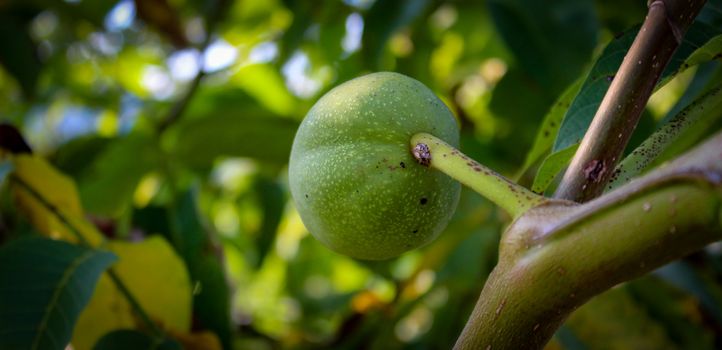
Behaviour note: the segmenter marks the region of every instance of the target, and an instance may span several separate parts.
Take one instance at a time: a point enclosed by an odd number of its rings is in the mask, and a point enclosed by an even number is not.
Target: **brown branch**
[[[204,71],[202,56],[210,44],[216,26],[223,16],[226,9],[230,2],[227,0],[216,0],[214,4],[213,10],[207,18],[205,30],[206,30],[206,36],[200,46],[200,53],[198,59],[198,66],[199,70],[193,80],[188,87],[185,93],[172,107],[168,114],[158,123],[157,130],[159,135],[170,126],[181,118],[187,107],[190,101],[195,94],[201,82],[207,74]]]
[[[603,190],[610,178],[636,126],[650,96],[663,71],[680,43],[684,34],[706,1],[702,0],[679,1],[675,0],[654,0],[649,3],[648,14],[636,38],[626,55],[590,126],[580,146],[555,193],[556,198],[585,202],[598,196]]]

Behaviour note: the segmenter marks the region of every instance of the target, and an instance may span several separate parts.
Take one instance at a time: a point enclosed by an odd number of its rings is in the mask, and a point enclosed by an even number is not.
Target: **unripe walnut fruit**
[[[414,159],[409,145],[412,135],[422,132],[432,134],[458,148],[459,134],[455,119],[446,106],[426,87],[418,81],[398,73],[380,72],[359,77],[336,87],[323,96],[308,113],[297,132],[290,157],[289,174],[291,193],[304,224],[311,234],[334,251],[361,259],[379,260],[391,258],[430,242],[445,228],[457,205],[461,185],[443,173],[421,165]]]

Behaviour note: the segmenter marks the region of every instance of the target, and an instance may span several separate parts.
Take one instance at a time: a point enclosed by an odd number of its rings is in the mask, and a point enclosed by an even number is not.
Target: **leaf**
[[[99,155],[103,154],[108,145],[112,144],[115,139],[93,135],[88,135],[75,138],[65,143],[59,147],[49,159],[59,170],[69,175],[70,177],[77,178],[90,169],[95,163]]]
[[[718,0],[708,0],[698,15],[696,19],[702,22],[709,24],[713,26],[718,27],[722,26],[722,1]]]
[[[72,2],[52,0],[31,0],[38,8],[50,8],[56,11],[75,24],[78,22],[89,22],[102,29],[106,15],[117,3],[113,1],[86,1]]]
[[[715,276],[706,276],[693,266],[685,261],[678,261],[664,266],[654,273],[671,285],[687,292],[695,297],[714,320],[718,323],[722,322],[722,292]]]
[[[566,113],[553,148],[553,153],[580,142],[590,124],[626,53],[634,40],[639,29],[636,28],[625,33],[608,44],[590,71],[579,93],[574,100]],[[707,41],[715,36],[720,31],[700,22],[694,22],[686,33],[683,41],[678,48],[660,78],[657,88],[662,86],[677,74],[690,67],[683,65],[684,60],[695,50],[704,45]]]
[[[561,0],[540,2],[533,0],[495,0],[488,3],[490,13],[500,35],[514,55],[518,64],[543,90],[539,93],[546,94],[551,99],[576,78],[590,58],[596,44],[598,27],[593,1]]]
[[[296,99],[288,90],[280,73],[273,65],[267,64],[251,64],[240,68],[237,73],[231,77],[232,82],[245,90],[248,94],[252,96],[270,111],[278,115],[291,115],[295,110],[298,103]]]
[[[710,131],[710,127],[722,119],[722,87],[718,86],[694,102],[653,134],[638,147],[617,166],[607,189],[611,190],[627,182],[631,179],[644,172],[652,166],[680,154],[691,147]]]
[[[495,86],[488,108],[494,115],[509,126],[510,132],[494,134],[494,146],[503,149],[526,149],[531,147],[531,143],[536,134],[535,128],[538,124],[540,119],[552,106],[555,96],[549,96],[539,93],[540,87],[523,72],[520,68],[512,67]],[[508,155],[510,163],[517,164],[523,161],[521,152],[514,152]]]
[[[188,350],[220,350],[224,349],[217,335],[212,332],[206,331],[187,333],[169,331],[170,335],[181,344],[183,349]]]
[[[595,1],[595,9],[598,15],[599,19],[603,24],[603,28],[607,29],[611,33],[620,33],[636,25],[648,13],[648,8],[646,2],[641,2],[622,0],[608,0],[604,1]]]
[[[97,342],[93,348],[93,350],[125,350],[129,349],[148,350],[179,350],[183,349],[178,342],[168,339],[156,339],[152,338],[146,334],[138,331],[126,329],[127,330],[119,330],[111,332],[105,335]]]
[[[176,203],[169,208],[154,206],[147,206],[141,209],[137,209],[133,214],[133,227],[141,229],[147,233],[160,233],[167,237],[184,260],[189,272],[191,283],[194,289],[193,296],[193,330],[211,330],[223,348],[228,349],[232,348],[231,338],[230,303],[229,290],[225,270],[221,263],[219,249],[214,246],[200,221],[200,214],[196,206],[197,196],[197,190],[188,190],[180,195]],[[190,337],[192,342],[196,336],[203,338],[208,335],[192,333],[195,335],[180,335]]]
[[[592,349],[674,349],[673,344],[662,326],[649,317],[646,311],[637,304],[626,289],[617,287],[593,298],[587,303],[571,314],[565,324],[580,341]]]
[[[694,51],[685,61],[682,66],[692,66],[696,65],[717,59],[722,58],[722,35],[717,35],[709,40],[705,44]]]
[[[69,341],[79,314],[90,298],[100,275],[106,269],[117,259],[115,255],[108,252],[85,248],[64,242],[31,236],[23,237],[9,243],[0,249],[0,349],[64,349]]]
[[[313,13],[315,9],[314,5],[321,4],[316,2],[285,0],[284,5],[290,9],[293,15],[293,19],[289,27],[284,32],[280,42],[280,62],[285,62],[300,45],[307,30],[313,23]]]
[[[84,214],[74,182],[54,168],[41,157],[28,154],[22,154],[12,157],[15,169],[14,175],[33,190],[35,194],[16,182],[12,186],[15,201],[20,211],[24,213],[40,233],[51,238],[66,240],[72,242],[77,242],[77,238],[46,204],[50,204],[71,223],[76,227],[91,246],[97,246],[103,241],[103,237],[91,223],[84,219]],[[37,199],[36,195],[42,196],[44,203]]]
[[[26,97],[33,97],[37,81],[41,71],[42,65],[36,51],[35,45],[30,36],[27,29],[33,16],[24,16],[19,13],[7,12],[2,12],[0,15],[0,37],[3,37],[3,42],[0,46],[0,62],[3,66],[17,81]]]
[[[259,204],[263,214],[263,218],[261,224],[256,240],[256,244],[258,248],[258,258],[256,268],[260,267],[266,255],[270,250],[275,239],[277,230],[283,215],[283,211],[286,203],[286,200],[283,189],[280,184],[272,180],[262,177],[258,177],[254,184],[255,190],[258,196]]]
[[[193,168],[209,168],[219,156],[251,157],[266,162],[278,164],[285,164],[288,160],[292,143],[299,124],[295,121],[276,117],[266,112],[246,109],[246,113],[241,113],[236,106],[233,110],[220,109],[205,118],[188,120],[179,125],[172,149],[173,155]]]
[[[542,157],[551,150],[555,137],[560,127],[564,115],[568,109],[574,97],[578,92],[581,87],[582,79],[579,79],[566,89],[552,106],[545,116],[537,133],[533,146],[527,154],[524,164],[518,174],[521,176],[532,166],[542,158]]]
[[[668,111],[666,115],[659,123],[661,125],[665,124],[690,104],[719,80],[719,76],[722,72],[719,61],[710,61],[699,66],[692,79],[687,86],[682,96],[678,99],[673,107]]]
[[[376,1],[368,11],[364,17],[364,30],[362,40],[362,50],[368,66],[375,68],[381,67],[382,55],[388,41],[396,31],[402,28],[410,23],[423,13],[430,4],[429,0],[401,0],[399,1]]]
[[[539,169],[532,185],[532,191],[538,193],[543,193],[550,185],[558,173],[566,167],[578,148],[578,145],[573,145],[568,148],[552,154],[546,157]]]
[[[150,317],[165,328],[183,332],[188,331],[190,327],[192,303],[192,291],[189,277],[185,265],[165,240],[158,236],[152,236],[140,242],[109,241],[106,246],[120,258],[114,269]],[[110,279],[104,275],[99,281],[95,292],[88,305],[79,317],[72,341],[73,347],[78,350],[90,349],[99,339],[110,331],[121,329],[136,328],[136,319],[129,303],[120,293]]]
[[[132,133],[124,137],[110,141],[105,150],[97,156],[92,166],[82,178],[80,192],[83,202],[88,207],[87,212],[110,217],[119,217],[130,204],[135,190],[139,182],[144,175],[158,168],[161,161],[161,154],[156,141],[151,136],[139,133]]]
[[[195,285],[199,286],[199,291],[193,294],[193,314],[194,318],[197,322],[199,329],[204,329],[212,331],[224,348],[230,348],[232,335],[230,314],[232,309],[231,302],[231,293],[229,289],[225,270],[218,257],[210,253],[206,253],[191,261],[191,273]]]
[[[213,245],[199,219],[199,213],[196,204],[196,191],[188,191],[182,195],[178,204],[171,212],[175,234],[178,242],[174,244],[185,260],[193,285],[198,285],[198,291],[193,294],[193,314],[197,328],[211,330],[217,335],[224,348],[231,348],[230,294],[226,279],[225,271]]]
[[[695,297],[678,289],[658,278],[647,276],[629,283],[625,287],[638,304],[643,307],[654,320],[665,328],[667,335],[682,349],[714,349],[714,334],[712,330],[706,329],[701,312],[699,302]]]

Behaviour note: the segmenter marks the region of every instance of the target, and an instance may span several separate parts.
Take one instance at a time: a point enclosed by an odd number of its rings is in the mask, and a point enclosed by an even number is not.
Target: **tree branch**
[[[722,237],[722,132],[718,134],[704,144],[671,163],[600,198],[582,205],[567,201],[554,200],[531,209],[511,225],[502,237],[499,262],[487,281],[475,308],[456,345],[455,349],[541,349],[570,313],[594,296],[620,283],[638,277],[667,263],[685,256]]]
[[[706,1],[702,0],[679,1],[675,0],[654,0],[649,3],[648,14],[636,38],[626,55],[590,126],[555,193],[556,198],[585,202],[600,195],[611,177],[614,169],[636,126],[650,96],[662,72],[680,43],[685,32]]]
[[[168,113],[158,124],[157,129],[159,135],[179,119],[185,111],[190,101],[195,94],[201,82],[207,74],[204,70],[203,63],[203,54],[210,44],[216,25],[220,21],[229,2],[228,0],[217,0],[213,2],[213,8],[210,14],[207,18],[205,29],[206,35],[203,42],[200,46],[200,52],[197,64],[199,68],[198,72],[182,97],[173,105]]]

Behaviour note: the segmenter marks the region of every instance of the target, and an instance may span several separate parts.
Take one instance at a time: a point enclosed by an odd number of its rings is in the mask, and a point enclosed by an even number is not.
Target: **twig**
[[[618,71],[558,188],[555,194],[556,198],[585,202],[600,195],[612,175],[614,169],[636,126],[650,96],[664,69],[679,45],[685,32],[706,1],[702,0],[679,1],[675,0],[654,0],[650,2],[648,14],[635,40],[626,55]]]
[[[157,129],[158,135],[174,123],[179,120],[185,111],[190,101],[195,94],[201,82],[206,75],[203,65],[203,54],[210,44],[216,25],[220,21],[229,2],[228,0],[216,0],[214,8],[211,14],[207,18],[205,30],[206,36],[200,46],[198,60],[198,72],[184,94],[173,106],[167,115],[158,123]]]

